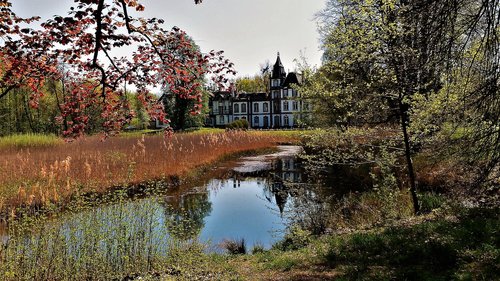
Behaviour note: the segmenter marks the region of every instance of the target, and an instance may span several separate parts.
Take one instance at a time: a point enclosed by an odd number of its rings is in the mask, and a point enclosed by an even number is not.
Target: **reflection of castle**
[[[276,175],[281,179],[286,182],[298,183],[302,182],[302,172],[300,168],[300,164],[298,163],[296,158],[290,157],[279,159],[274,163],[273,163],[275,167],[273,169],[280,175]]]
[[[284,158],[276,159],[272,164],[269,174],[270,175],[267,179],[267,183],[266,187],[264,191],[266,199],[270,202],[272,202],[272,198],[273,196],[281,214],[283,214],[286,204],[290,195],[288,189],[287,184],[294,183],[302,183],[302,171],[299,163],[296,158],[292,157],[286,157]]]

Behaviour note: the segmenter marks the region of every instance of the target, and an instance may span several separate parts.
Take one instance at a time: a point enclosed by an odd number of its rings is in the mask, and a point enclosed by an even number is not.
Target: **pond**
[[[237,160],[224,163],[203,179],[201,184],[193,186],[183,186],[173,187],[162,194],[134,200],[126,200],[64,215],[45,223],[43,227],[43,241],[26,237],[27,248],[47,247],[55,249],[61,245],[65,245],[66,254],[79,253],[86,250],[94,244],[103,251],[119,253],[120,247],[128,247],[131,252],[147,250],[159,254],[168,252],[169,242],[173,239],[180,241],[197,240],[207,244],[210,251],[221,252],[221,241],[244,239],[248,250],[257,245],[268,248],[283,236],[288,220],[287,214],[293,206],[293,200],[286,188],[286,184],[302,182],[303,173],[295,156],[302,150],[297,146],[279,146],[276,153],[251,157],[244,157]],[[9,237],[4,235],[3,242]]]

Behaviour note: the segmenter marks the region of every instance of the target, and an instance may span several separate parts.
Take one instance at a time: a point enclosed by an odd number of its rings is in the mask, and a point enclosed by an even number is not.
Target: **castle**
[[[218,127],[222,127],[234,121],[241,119],[246,119],[252,128],[260,129],[283,128],[293,128],[302,126],[304,122],[310,115],[310,108],[309,103],[300,98],[299,93],[291,86],[295,84],[300,85],[302,82],[302,76],[294,72],[286,73],[279,54],[273,67],[270,79],[269,92],[251,93],[242,93],[223,91],[214,92],[209,100],[209,115],[207,119],[207,126]]]

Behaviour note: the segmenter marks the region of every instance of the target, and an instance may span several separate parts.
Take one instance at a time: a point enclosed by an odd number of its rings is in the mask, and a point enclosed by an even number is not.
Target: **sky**
[[[144,17],[155,17],[164,19],[166,27],[177,26],[187,32],[205,52],[212,50],[225,50],[225,56],[235,63],[235,67],[239,76],[253,75],[259,72],[259,65],[268,60],[274,64],[278,51],[287,72],[295,70],[294,59],[298,59],[302,51],[310,64],[319,66],[322,53],[319,49],[319,36],[313,15],[324,7],[325,0],[204,0],[203,4],[195,5],[193,0],[140,0],[146,8],[144,12],[137,14]],[[66,15],[74,0],[12,0],[12,8],[19,16],[26,17],[36,15],[46,19],[56,15]]]

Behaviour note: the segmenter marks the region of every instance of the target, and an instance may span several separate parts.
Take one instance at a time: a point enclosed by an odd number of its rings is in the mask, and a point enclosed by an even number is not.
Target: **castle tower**
[[[284,81],[286,77],[286,74],[285,69],[281,61],[279,52],[278,52],[276,61],[273,67],[273,68],[271,76],[271,89],[281,87],[281,86]]]

